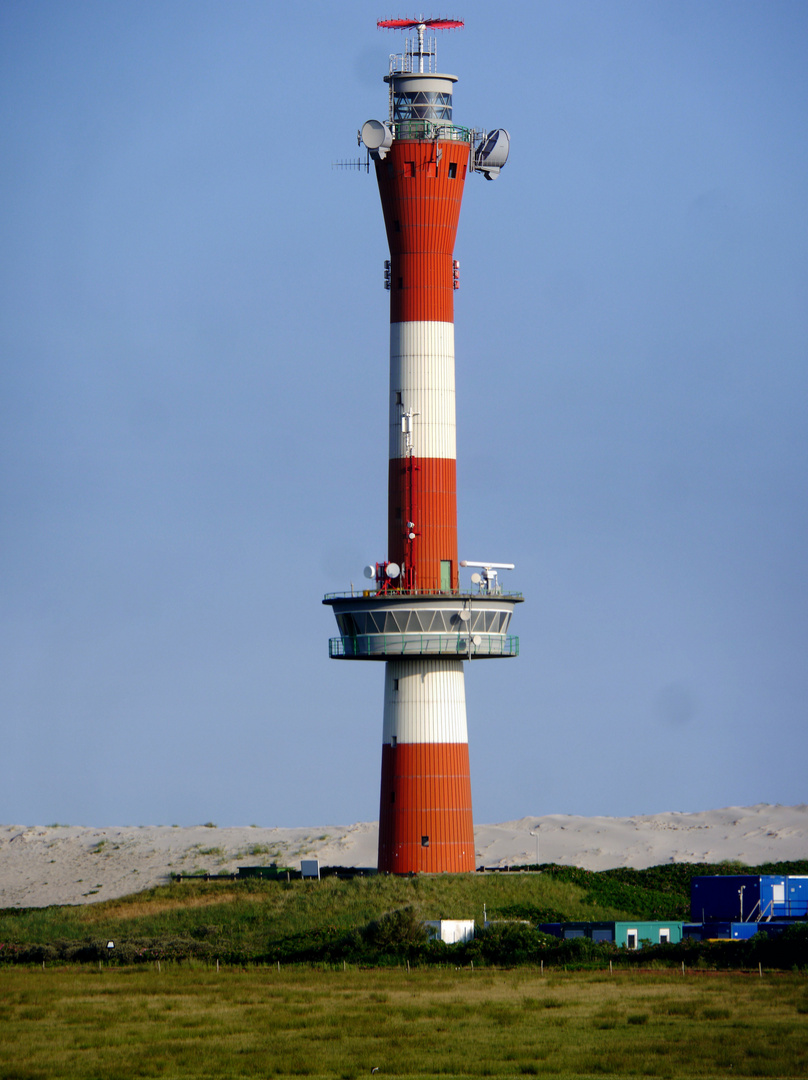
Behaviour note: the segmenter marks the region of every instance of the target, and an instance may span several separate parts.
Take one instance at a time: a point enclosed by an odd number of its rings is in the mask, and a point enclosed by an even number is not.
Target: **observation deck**
[[[514,657],[519,654],[519,638],[507,633],[514,606],[524,600],[521,593],[494,592],[489,594],[455,591],[432,593],[402,590],[366,591],[327,594],[322,603],[333,608],[341,636],[329,640],[329,656],[334,659],[379,660],[398,658],[442,657],[460,659],[476,659]]]

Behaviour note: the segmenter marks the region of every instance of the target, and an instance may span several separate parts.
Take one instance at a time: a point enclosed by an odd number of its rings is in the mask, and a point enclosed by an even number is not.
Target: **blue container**
[[[723,921],[753,922],[775,918],[805,918],[808,914],[808,876],[758,875],[697,876],[691,880],[691,919],[704,922]]]
[[[562,934],[561,923],[555,922],[557,923],[545,923],[539,924],[538,930],[546,934],[561,938]]]
[[[761,898],[761,877],[756,875],[698,876],[691,880],[691,919],[695,922],[719,922],[746,921],[753,911],[759,910]]]
[[[684,923],[682,929],[683,939],[701,941],[703,938],[704,925],[701,923]]]
[[[785,910],[779,912],[777,903],[775,905],[774,916],[802,919],[808,917],[808,875],[793,875],[785,878]]]
[[[747,940],[755,935],[760,929],[759,924],[752,922],[736,923],[731,923],[730,931],[730,935],[733,940]]]
[[[728,921],[716,921],[703,924],[701,940],[730,939],[732,934],[732,923]]]

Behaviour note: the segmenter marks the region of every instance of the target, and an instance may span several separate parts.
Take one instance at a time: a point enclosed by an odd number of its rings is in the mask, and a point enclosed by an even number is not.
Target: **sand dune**
[[[233,873],[239,865],[278,864],[298,866],[301,858],[318,858],[326,865],[375,866],[377,823],[302,828],[138,826],[134,827],[0,826],[0,908],[90,903],[126,895],[165,882],[170,874],[204,870],[214,873]],[[502,867],[536,861],[536,838],[529,834],[539,832],[539,861],[576,865],[595,870],[621,866],[640,868],[670,862],[715,862],[736,859],[748,864],[808,858],[808,805],[789,807],[763,804],[698,813],[669,813],[622,818],[551,815],[475,827],[476,865]]]

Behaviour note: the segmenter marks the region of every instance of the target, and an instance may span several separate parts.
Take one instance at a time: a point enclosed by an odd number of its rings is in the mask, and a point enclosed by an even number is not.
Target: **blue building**
[[[808,875],[793,876],[777,875],[727,875],[694,877],[691,882],[691,918],[694,923],[754,923],[776,919],[796,920],[808,918]]]

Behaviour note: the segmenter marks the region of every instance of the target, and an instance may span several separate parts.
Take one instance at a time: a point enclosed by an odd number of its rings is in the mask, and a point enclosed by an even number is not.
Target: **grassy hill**
[[[343,880],[272,882],[256,880],[216,882],[184,881],[100,904],[40,909],[7,909],[0,911],[0,961],[90,960],[114,958],[120,962],[192,957],[238,963],[312,960],[377,963],[423,947],[422,921],[440,918],[512,921],[535,942],[534,925],[549,920],[688,919],[690,880],[694,874],[751,872],[807,873],[807,861],[760,868],[679,864],[642,870],[584,871],[576,868],[548,866],[540,873],[518,873],[423,876],[408,878],[381,876]],[[107,949],[107,941],[114,941],[114,952]]]

